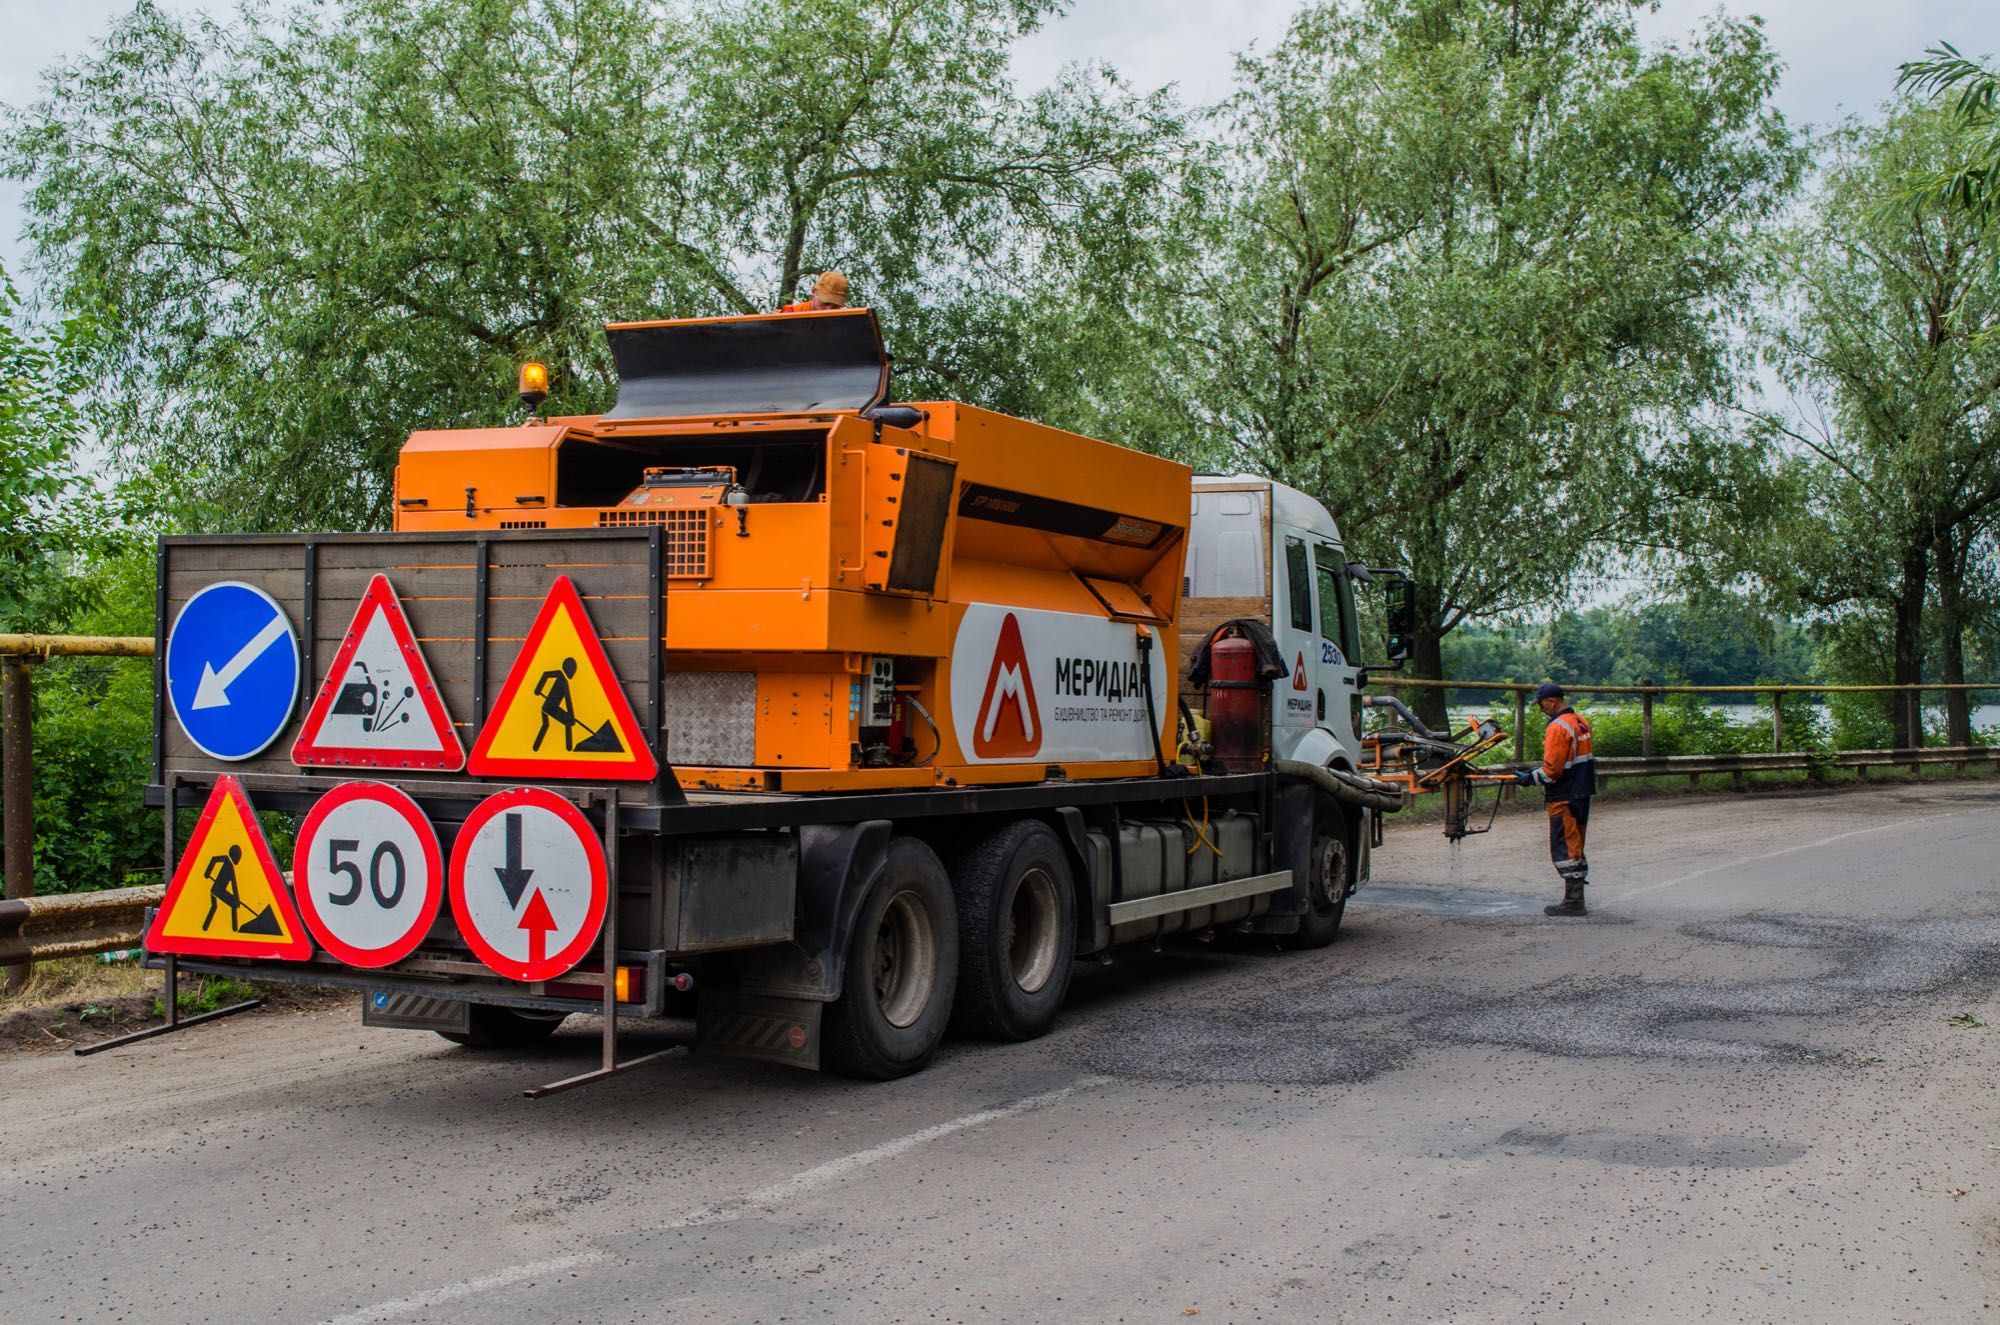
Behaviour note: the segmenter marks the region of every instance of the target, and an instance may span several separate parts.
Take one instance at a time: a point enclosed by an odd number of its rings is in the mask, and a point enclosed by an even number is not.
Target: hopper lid
[[[873,310],[858,309],[608,325],[607,333],[619,381],[617,401],[605,417],[614,420],[719,415],[805,413],[862,410],[882,403],[888,395],[889,361]]]

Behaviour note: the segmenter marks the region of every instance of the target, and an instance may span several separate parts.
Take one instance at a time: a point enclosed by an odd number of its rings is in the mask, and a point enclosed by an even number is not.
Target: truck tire
[[[1077,926],[1073,872],[1057,835],[1043,822],[1024,819],[972,845],[955,863],[953,880],[960,920],[959,969],[954,1026],[965,1034],[1022,1042],[1048,1031],[1066,998],[1075,951]]]
[[[1307,909],[1297,930],[1280,938],[1281,945],[1294,950],[1322,948],[1332,943],[1338,935],[1353,877],[1354,862],[1347,816],[1338,805],[1321,799],[1316,808],[1309,862]]]
[[[566,1014],[523,1011],[505,1007],[475,1004],[470,1010],[470,1029],[464,1033],[439,1031],[442,1038],[461,1046],[478,1049],[516,1049],[529,1047],[546,1041],[566,1018]]]
[[[883,866],[870,884],[849,936],[841,996],[825,1010],[822,1042],[826,1066],[840,1074],[864,1079],[889,1080],[917,1071],[928,1062],[949,1024],[958,967],[957,917],[948,877],[933,850],[915,838],[897,837],[888,842]]]

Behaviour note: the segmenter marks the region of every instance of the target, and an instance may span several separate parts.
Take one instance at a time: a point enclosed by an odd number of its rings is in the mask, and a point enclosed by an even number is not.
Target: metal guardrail
[[[2000,748],[1975,746],[1835,751],[1792,751],[1776,753],[1598,758],[1594,761],[1599,778],[1666,776],[1686,776],[1695,781],[1706,775],[1733,774],[1739,781],[1746,773],[1762,771],[1812,771],[1839,768],[1856,770],[1864,778],[1869,768],[1905,767],[1918,772],[1923,766],[1952,764],[1962,771],[1969,763],[2000,763]]]
[[[166,887],[162,884],[75,894],[0,900],[0,963],[27,963],[96,954],[139,946],[145,930],[145,909],[159,905]]]
[[[0,867],[0,933],[17,932],[33,912],[9,922],[16,905],[34,901],[33,845],[35,838],[33,803],[32,662],[63,656],[150,658],[154,653],[154,640],[148,637],[94,637],[0,634],[0,801],[4,801],[4,813],[0,813],[0,844],[4,850],[4,867]],[[28,982],[32,959],[7,955],[10,950],[0,945],[0,990],[15,992]],[[73,955],[111,950],[122,945],[108,942],[105,946],[47,955]]]
[[[1641,758],[1653,759],[1654,701],[1664,695],[1767,695],[1771,697],[1772,758],[1798,753],[1784,751],[1784,701],[1790,696],[1816,694],[1890,694],[1904,696],[1906,726],[1911,733],[1921,733],[1921,696],[1926,693],[2000,691],[2000,684],[1962,683],[1856,685],[1789,683],[1731,685],[1564,685],[1565,693],[1637,696],[1641,703],[1642,725]],[[1526,705],[1536,687],[1534,683],[1446,680],[1375,674],[1369,684],[1385,690],[1412,689],[1495,691],[1513,695],[1514,762],[1525,763]],[[1848,767],[1889,766],[1922,762],[1963,762],[1955,759],[1914,761],[1904,758],[1881,758],[1866,764],[1836,765]],[[1903,751],[1841,751],[1848,755],[1890,755]],[[1804,767],[1808,765],[1764,764],[1769,768]],[[1598,760],[1600,772],[1616,761]]]

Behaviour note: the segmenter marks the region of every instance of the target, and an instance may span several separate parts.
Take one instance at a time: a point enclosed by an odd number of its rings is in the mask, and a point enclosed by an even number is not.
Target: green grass
[[[192,989],[183,984],[178,991],[176,1002],[180,1015],[187,1016],[212,1012],[230,1004],[244,1001],[256,997],[255,987],[244,981],[225,976],[196,977]],[[156,998],[153,1004],[154,1015],[163,1017],[165,1013],[164,999]]]

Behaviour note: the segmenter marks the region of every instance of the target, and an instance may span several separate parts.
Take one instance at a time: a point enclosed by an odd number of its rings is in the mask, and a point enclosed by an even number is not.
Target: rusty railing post
[[[1514,761],[1517,765],[1525,762],[1525,730],[1526,688],[1516,687],[1512,690],[1513,702],[1514,749]]]
[[[1774,754],[1783,754],[1783,717],[1782,708],[1784,693],[1783,688],[1773,688],[1772,693],[1773,706],[1772,729],[1772,750]]]
[[[1912,685],[1908,695],[1908,713],[1911,747],[1914,751],[1922,749],[1926,744],[1922,726],[1921,685]],[[1913,774],[1921,775],[1921,763],[1914,760],[1909,766]]]
[[[1642,757],[1650,758],[1654,752],[1654,692],[1649,689],[1641,694],[1642,712]]]
[[[28,660],[20,656],[0,656],[0,798],[4,798],[4,824],[0,824],[0,837],[4,837],[4,898],[12,900],[34,897],[34,817],[33,812],[31,683]],[[26,986],[33,972],[32,962],[7,966],[0,988],[15,993]]]

